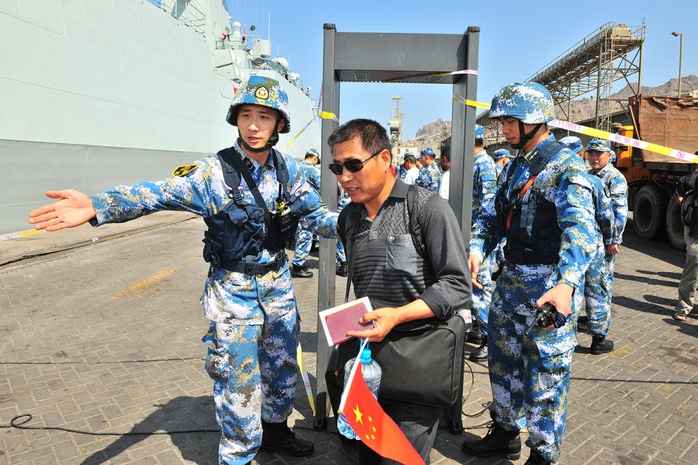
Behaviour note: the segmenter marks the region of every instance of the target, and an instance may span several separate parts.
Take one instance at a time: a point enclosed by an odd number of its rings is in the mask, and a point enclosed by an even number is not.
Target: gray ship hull
[[[231,42],[230,18],[219,0],[206,0],[146,2],[135,0],[58,0],[38,3],[31,0],[0,2],[0,62],[0,94],[3,108],[0,112],[0,158],[7,168],[0,189],[0,235],[30,229],[26,214],[46,202],[45,190],[75,188],[93,195],[117,184],[129,184],[168,177],[176,167],[234,144],[238,131],[225,122],[226,111],[237,87],[252,73],[264,74],[281,81],[289,95],[293,131],[282,138],[276,148],[299,159],[309,147],[320,147],[320,130],[315,118],[315,107],[306,92],[286,80],[290,74],[265,65],[273,60],[255,56],[243,41]]]

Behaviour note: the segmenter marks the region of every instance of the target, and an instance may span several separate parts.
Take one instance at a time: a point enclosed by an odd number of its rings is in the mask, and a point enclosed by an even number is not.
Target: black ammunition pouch
[[[497,216],[501,222],[501,230],[506,231],[507,243],[505,249],[505,255],[509,263],[530,265],[539,264],[558,264],[562,232],[557,221],[557,211],[554,203],[547,200],[542,192],[535,190],[531,184],[530,189],[526,190],[521,189],[512,191],[509,195],[509,184],[516,169],[521,160],[518,156],[514,161],[507,166],[507,179],[498,191],[495,201]],[[529,177],[534,178],[543,170],[553,156],[563,149],[563,145],[556,141],[550,141],[533,157]],[[510,223],[506,224],[509,219]]]
[[[508,261],[514,264],[558,264],[562,232],[557,222],[557,212],[554,204],[546,200],[541,193],[531,189],[515,207],[510,228],[507,237],[505,252]]]

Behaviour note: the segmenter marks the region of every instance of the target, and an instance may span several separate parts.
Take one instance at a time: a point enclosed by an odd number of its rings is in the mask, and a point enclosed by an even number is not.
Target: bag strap
[[[426,247],[423,238],[421,228],[418,219],[418,215],[416,203],[417,189],[416,185],[409,185],[406,200],[407,200],[407,204],[411,238],[415,248],[419,255],[424,258],[426,257]]]
[[[359,204],[354,204],[353,202],[342,211],[351,209],[352,217],[352,239],[355,240],[358,234],[361,217],[361,209]],[[353,249],[349,263],[347,277],[347,283],[345,291],[345,303],[348,302],[352,279],[355,261],[357,255]],[[342,230],[346,239],[345,223],[342,226]],[[349,210],[344,217],[345,222],[349,213]]]

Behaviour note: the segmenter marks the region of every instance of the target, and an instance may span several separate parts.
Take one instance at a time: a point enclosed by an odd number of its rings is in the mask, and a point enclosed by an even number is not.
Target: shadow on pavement
[[[145,439],[151,434],[167,434],[171,436],[172,443],[178,448],[183,458],[199,465],[214,465],[218,463],[217,454],[220,433],[215,420],[214,405],[212,396],[191,397],[181,396],[170,400],[133,427],[129,433],[120,437],[104,449],[96,452],[82,462],[82,465],[92,465],[110,463],[118,456]]]

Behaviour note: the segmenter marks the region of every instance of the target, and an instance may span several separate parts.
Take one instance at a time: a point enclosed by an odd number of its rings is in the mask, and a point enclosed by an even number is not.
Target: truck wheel
[[[681,207],[676,196],[673,195],[669,203],[666,215],[666,228],[669,240],[675,249],[683,251],[686,249],[686,245],[684,237],[684,227],[681,218]]]
[[[654,185],[648,185],[641,188],[637,194],[633,208],[633,219],[634,227],[639,238],[646,240],[652,240],[664,238],[666,234],[665,230],[667,208],[669,201],[669,196],[660,186]]]

